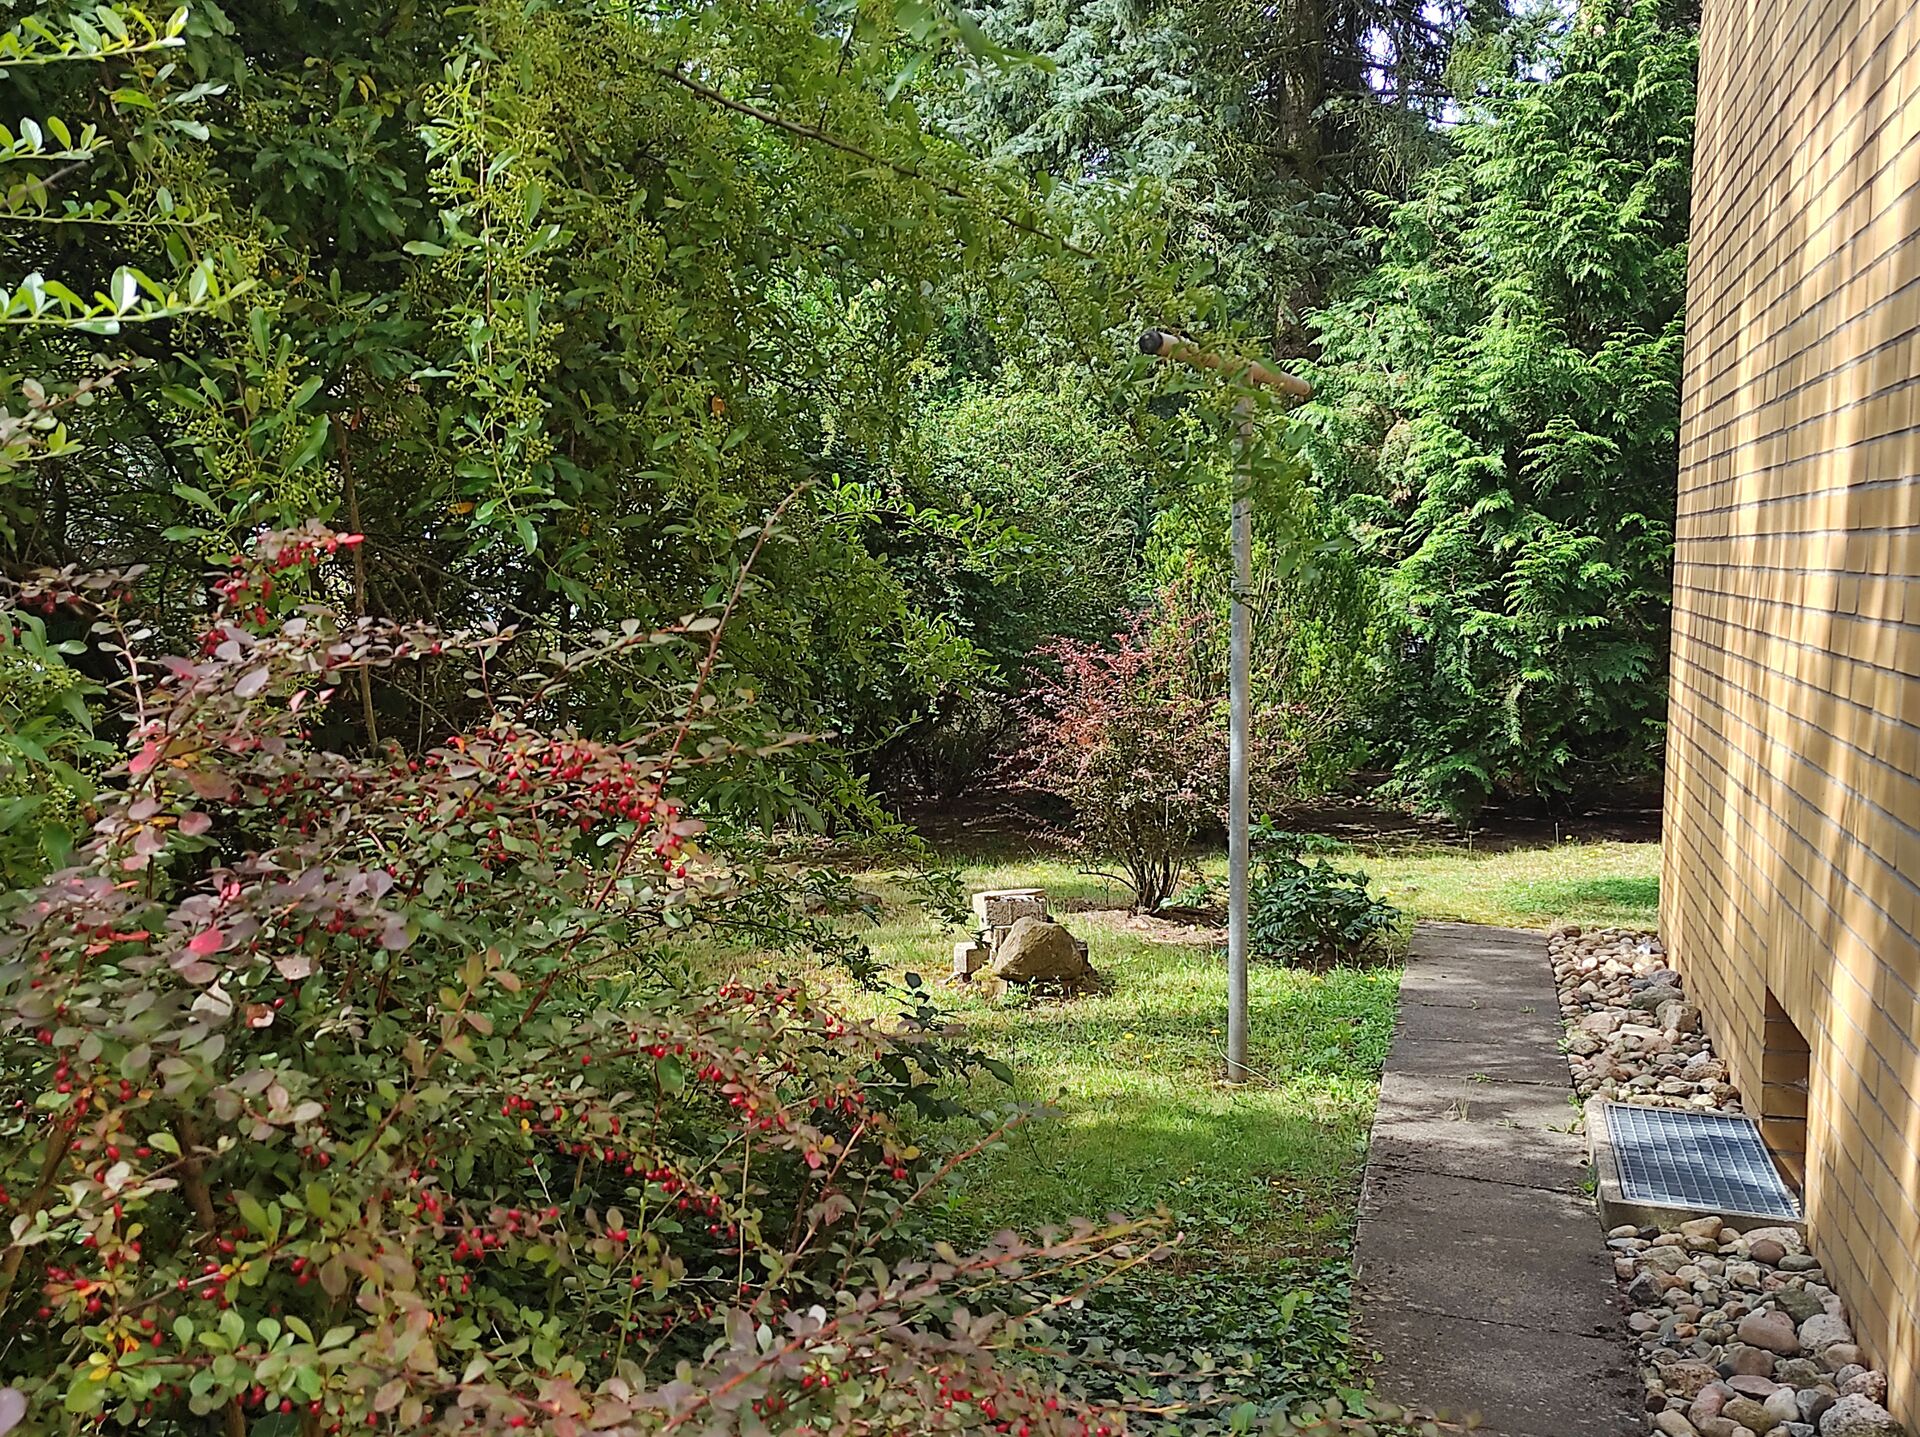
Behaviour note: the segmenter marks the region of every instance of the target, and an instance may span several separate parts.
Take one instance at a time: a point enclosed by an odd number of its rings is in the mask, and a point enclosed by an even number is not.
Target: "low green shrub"
[[[1337,869],[1323,857],[1307,860],[1308,838],[1261,823],[1253,834],[1253,864],[1248,921],[1252,956],[1298,967],[1323,968],[1379,956],[1397,928],[1401,915],[1395,906],[1371,895],[1366,874]]]

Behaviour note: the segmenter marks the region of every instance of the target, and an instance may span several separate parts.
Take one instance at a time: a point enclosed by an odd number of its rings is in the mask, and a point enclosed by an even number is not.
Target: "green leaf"
[[[263,1237],[271,1237],[274,1225],[265,1207],[247,1189],[237,1189],[232,1194],[233,1200],[242,1217],[254,1232]]]

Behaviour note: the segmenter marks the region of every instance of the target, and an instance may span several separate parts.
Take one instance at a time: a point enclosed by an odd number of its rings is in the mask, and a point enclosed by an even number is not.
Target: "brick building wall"
[[[1853,1308],[1861,1340],[1891,1374],[1895,1413],[1920,1426],[1920,896],[1920,10],[1904,0],[1704,0],[1676,565],[1662,906],[1662,930],[1746,1099],[1790,1164],[1801,1169],[1815,1248]]]

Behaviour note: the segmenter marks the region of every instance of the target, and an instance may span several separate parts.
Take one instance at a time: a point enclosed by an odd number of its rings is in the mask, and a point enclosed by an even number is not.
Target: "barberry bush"
[[[507,630],[457,633],[338,616],[323,600],[354,537],[315,525],[262,537],[217,585],[196,652],[168,657],[134,613],[148,575],[44,575],[14,586],[14,608],[89,620],[91,649],[119,675],[98,697],[125,744],[69,865],[7,898],[0,973],[0,1430],[182,1433],[963,1431],[1104,1437],[1126,1421],[1118,1406],[1087,1401],[1044,1352],[1045,1314],[1154,1246],[1142,1229],[1084,1227],[1031,1244],[1005,1237],[970,1257],[919,1240],[914,1210],[960,1156],[923,1153],[904,1123],[958,1057],[923,1036],[850,1022],[787,981],[708,983],[702,956],[808,947],[842,944],[816,876],[761,851],[712,844],[677,795],[689,770],[727,762],[747,726],[717,678],[722,611],[652,633],[631,626],[548,652]],[[413,755],[330,746],[329,709],[365,666],[461,664],[488,717]],[[571,673],[682,649],[679,720],[617,742],[571,734],[554,719]]]
[[[1207,654],[1211,617],[1170,590],[1158,608],[1140,612],[1106,644],[1062,638],[1042,647],[1024,703],[1024,743],[1013,761],[1016,778],[1067,803],[1073,812],[1073,841],[1091,858],[1119,863],[1139,911],[1152,911],[1173,895],[1195,836],[1223,813],[1226,798],[1227,750],[1224,695],[1210,675]]]

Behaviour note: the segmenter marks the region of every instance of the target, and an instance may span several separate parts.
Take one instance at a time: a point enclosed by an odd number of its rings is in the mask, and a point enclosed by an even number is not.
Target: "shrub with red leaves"
[[[96,619],[93,643],[120,671],[106,701],[126,722],[126,755],[72,864],[8,900],[0,952],[0,1375],[28,1430],[321,1435],[344,1432],[961,1432],[1110,1437],[1126,1414],[1081,1396],[1044,1351],[1046,1313],[1153,1246],[1140,1229],[1079,1229],[1032,1245],[1006,1238],[972,1257],[914,1243],[914,1207],[960,1157],[923,1154],[899,1118],[957,1059],[929,1040],[847,1021],[791,983],[701,985],[700,952],[841,942],[806,874],[711,840],[675,795],[682,773],[726,756],[709,690],[725,614],[660,633],[608,632],[529,664],[509,631],[445,634],[333,614],[313,574],[353,538],[316,526],[264,538],[217,588],[217,610],[192,657],[155,656],[126,608],[139,576],[80,586],[58,575],[18,587],[15,603],[80,605]],[[492,716],[425,752],[340,753],[315,738],[334,693],[363,666],[463,662]],[[555,730],[543,718],[570,674],[644,646],[686,645],[686,722],[618,743]]]
[[[1078,844],[1095,857],[1116,860],[1123,868],[1138,911],[1152,911],[1172,896],[1196,834],[1225,810],[1227,777],[1227,735],[1224,696],[1209,678],[1207,655],[1213,618],[1169,591],[1159,609],[1142,613],[1107,646],[1062,638],[1044,647],[1026,700],[1024,743],[1015,762],[1022,780],[1071,804]]]

